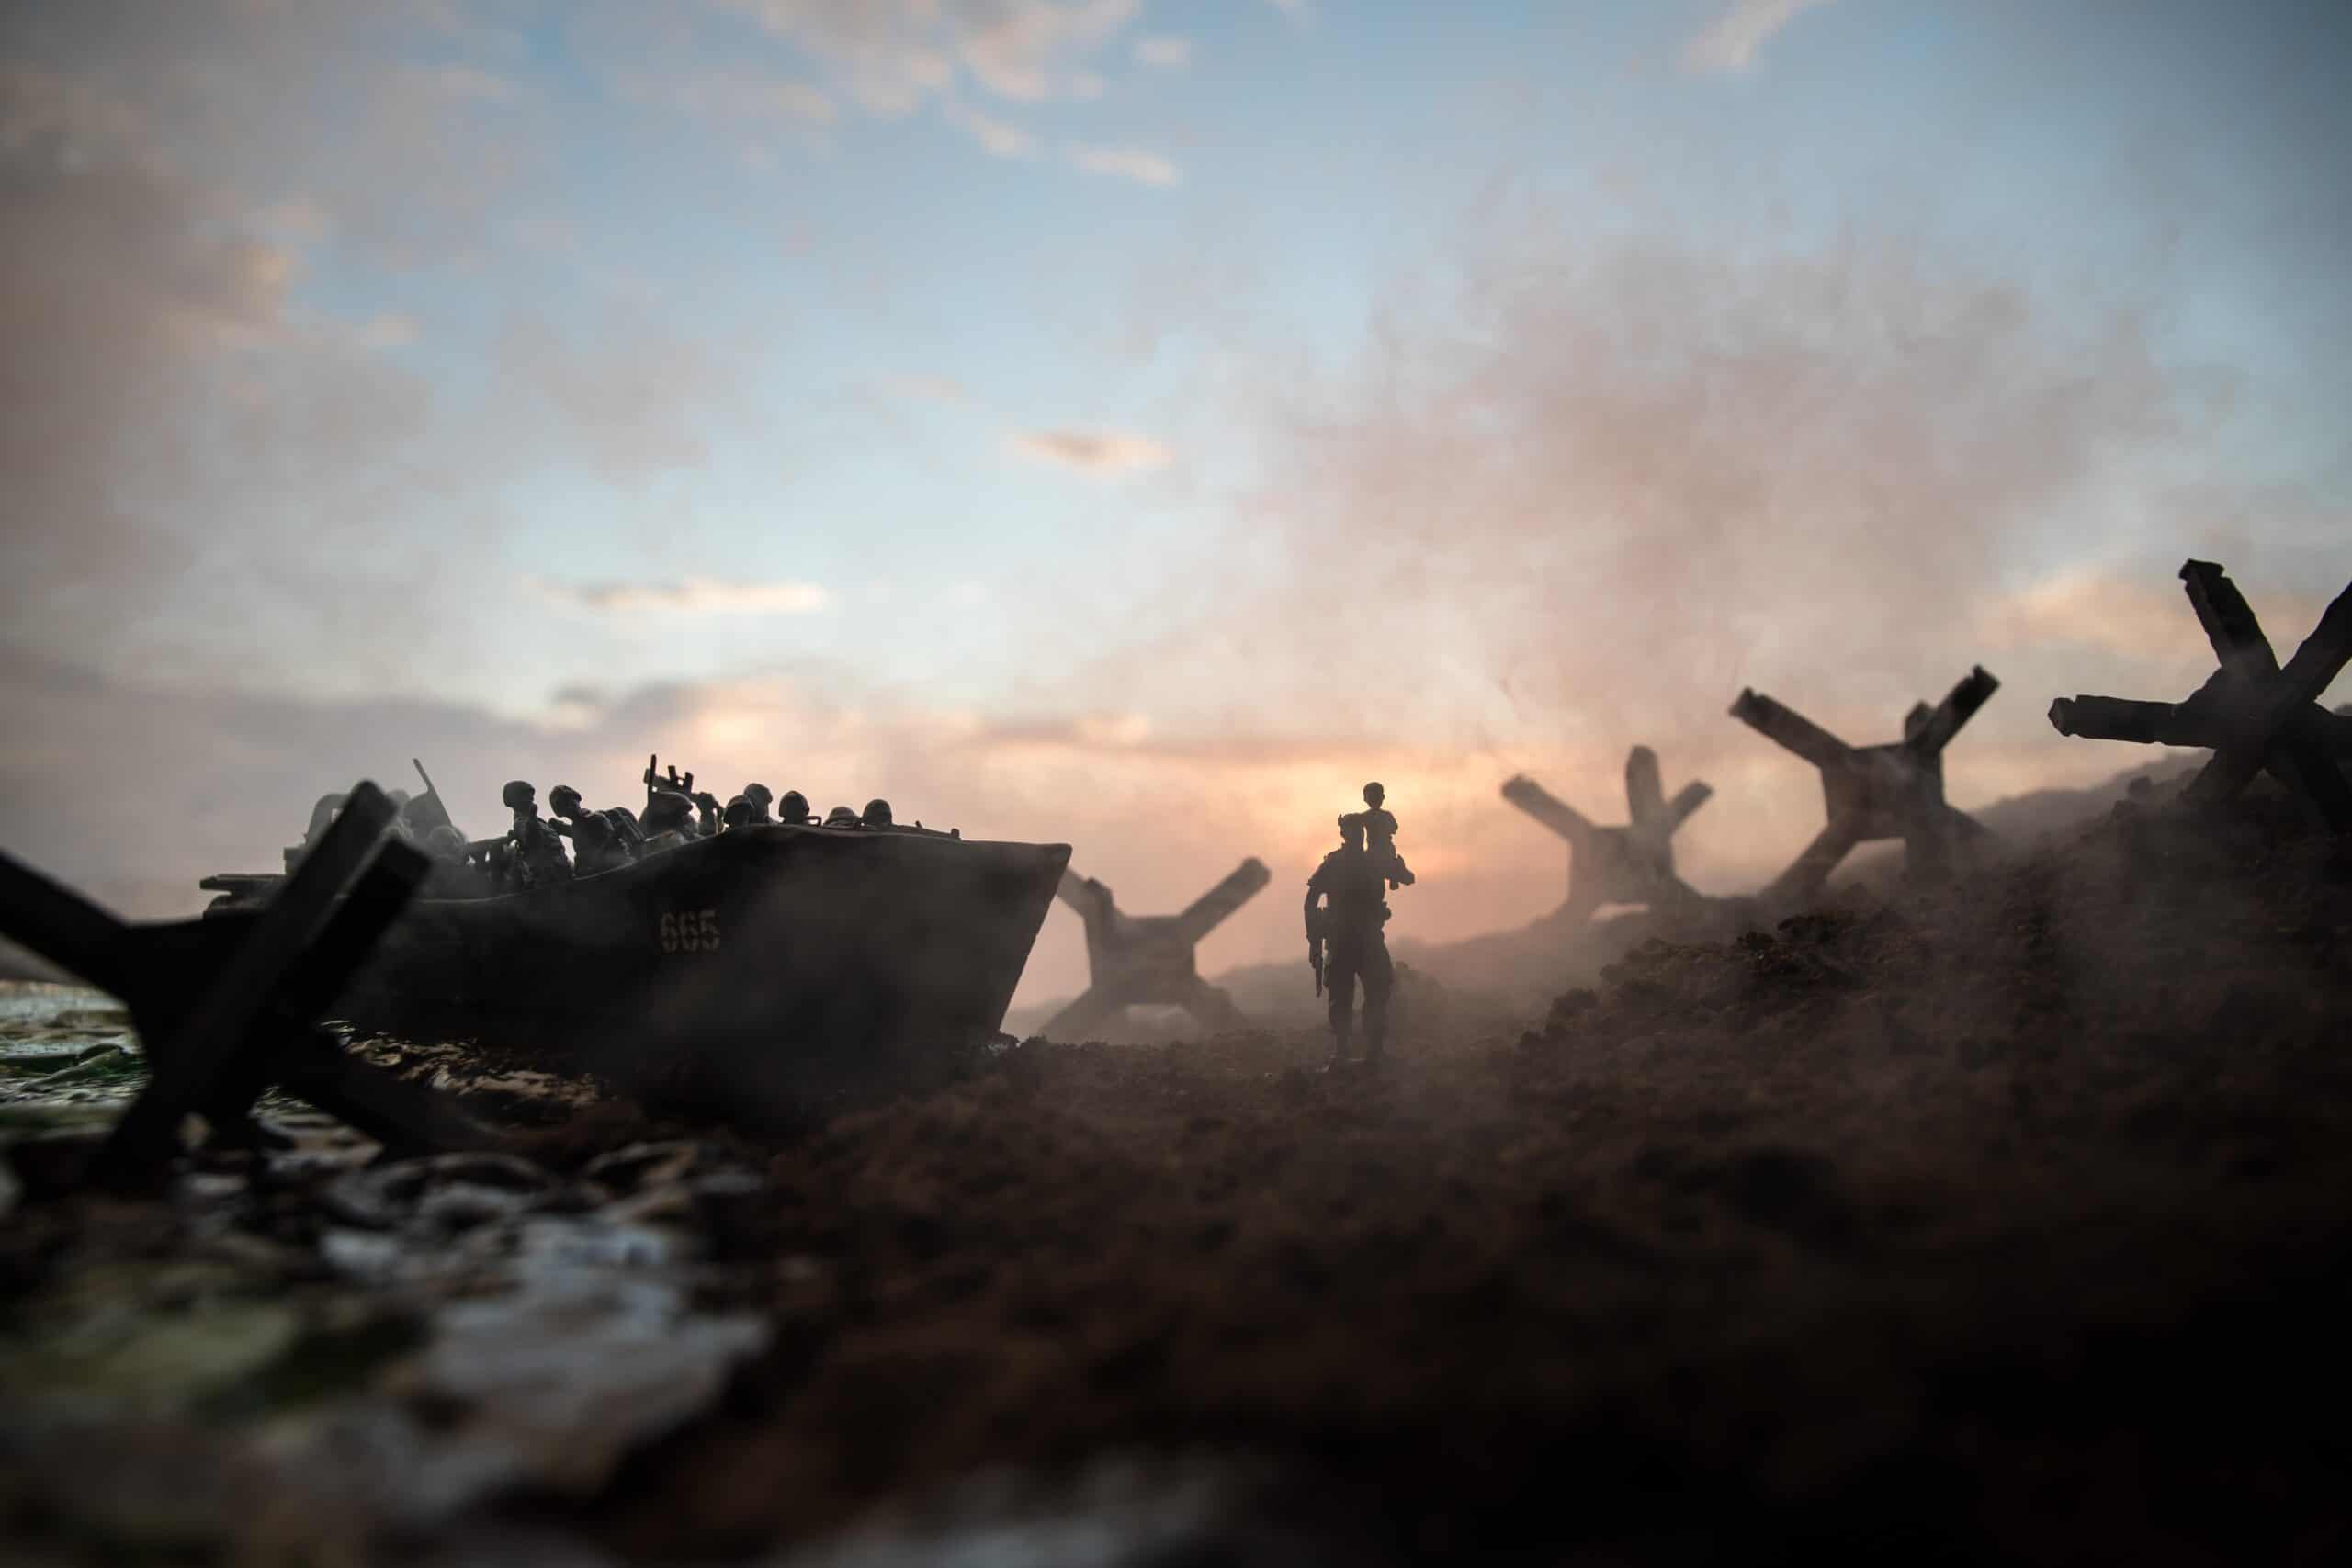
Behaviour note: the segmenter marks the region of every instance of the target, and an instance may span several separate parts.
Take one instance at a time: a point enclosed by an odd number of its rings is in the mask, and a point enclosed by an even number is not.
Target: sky
[[[1391,935],[1437,941],[1527,921],[1562,897],[1566,851],[1495,793],[1522,769],[1600,820],[1623,820],[1623,758],[1638,742],[1717,793],[1679,841],[1686,874],[1714,893],[1757,886],[1819,826],[1811,772],[1725,715],[1750,684],[1862,744],[1983,663],[2004,684],[1946,758],[1956,804],[2097,779],[2143,759],[2050,730],[2048,699],[2082,691],[2177,700],[2211,670],[2175,576],[2184,558],[2223,561],[2286,654],[2352,576],[2351,11],[2284,0],[1677,0],[1540,4],[1048,0],[82,0],[0,6],[0,846],[148,915],[196,907],[196,875],[272,865],[319,794],[425,761],[472,832],[489,831],[507,777],[631,803],[649,751],[735,788],[749,779],[988,836],[1063,842],[1136,913],[1178,908],[1250,853],[1275,883],[1204,946],[1204,968],[1296,953],[1295,892],[1365,779],[1383,779],[1418,873]],[[1077,919],[1057,908],[1023,987],[1029,1001],[1083,984]]]

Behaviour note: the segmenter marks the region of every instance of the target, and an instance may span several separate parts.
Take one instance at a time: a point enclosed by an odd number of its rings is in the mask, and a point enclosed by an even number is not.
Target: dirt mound
[[[729,1416],[651,1455],[601,1523],[649,1552],[788,1537],[993,1463],[1066,1464],[1102,1451],[1201,1446],[1281,1458],[1316,1497],[1410,1559],[1470,1554],[1649,1562],[1773,1560],[1850,1545],[1926,1559],[2263,1558],[2346,1543],[2341,1443],[2307,1447],[2299,1417],[2331,1412],[2345,1385],[2324,1358],[2352,1291],[2345,959],[2352,907],[2339,866],[2273,803],[2209,836],[2130,808],[2079,844],[1941,893],[1860,904],[1708,945],[1646,944],[1519,1039],[1421,1041],[1382,1079],[1317,1077],[1313,1035],[1249,1037],[1186,1049],[1024,1046],[956,1090],[848,1120],[774,1164],[784,1343]]]

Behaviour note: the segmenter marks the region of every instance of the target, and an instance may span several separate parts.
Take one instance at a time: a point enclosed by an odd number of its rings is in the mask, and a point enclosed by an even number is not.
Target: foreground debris
[[[510,1155],[473,1154],[381,1162],[375,1147],[322,1120],[285,1119],[294,1147],[209,1159],[179,1176],[165,1203],[123,1204],[91,1196],[26,1211],[0,1255],[14,1287],[0,1353],[0,1512],[31,1561],[116,1561],[193,1551],[237,1561],[398,1561],[398,1542],[473,1537],[479,1510],[494,1498],[594,1496],[633,1450],[716,1404],[732,1370],[768,1344],[764,1315],[724,1303],[726,1274],[709,1241],[760,1179],[746,1159],[693,1141],[628,1146],[564,1173]]]
[[[2198,692],[2177,705],[2087,695],[2054,699],[2048,716],[2060,735],[2207,749],[2214,753],[2183,797],[2191,805],[2211,806],[2229,802],[2264,771],[2301,797],[2319,818],[2336,833],[2352,833],[2352,785],[2343,769],[2352,755],[2352,718],[2323,708],[2318,700],[2352,658],[2352,584],[2329,605],[2318,626],[2282,669],[2248,603],[2218,564],[2191,559],[2179,571],[2192,608],[2219,660],[2219,669]]]

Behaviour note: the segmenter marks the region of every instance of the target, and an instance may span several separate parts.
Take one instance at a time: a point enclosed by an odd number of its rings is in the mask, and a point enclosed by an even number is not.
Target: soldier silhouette
[[[694,827],[695,804],[684,795],[665,789],[657,789],[646,807],[640,823],[646,838],[639,856],[650,855],[684,846],[697,838]]]
[[[514,816],[508,839],[512,848],[508,869],[517,889],[526,889],[571,879],[573,871],[560,837],[539,818],[535,788],[527,781],[510,781],[502,791],[502,801]]]
[[[631,846],[614,812],[585,809],[578,790],[560,784],[550,792],[548,803],[551,819],[546,824],[552,832],[572,840],[574,872],[581,876],[592,875],[629,864],[635,860]]]
[[[1390,889],[1411,886],[1416,879],[1394,847],[1394,840],[1399,827],[1396,817],[1384,808],[1385,790],[1379,782],[1365,784],[1362,794],[1367,808],[1363,815],[1368,852]]]
[[[1338,818],[1342,846],[1326,855],[1307,883],[1305,912],[1311,961],[1329,997],[1328,1015],[1334,1040],[1330,1066],[1337,1068],[1347,1062],[1352,1032],[1354,992],[1360,980],[1363,990],[1364,1063],[1375,1066],[1383,1058],[1394,972],[1382,929],[1390,913],[1384,898],[1382,870],[1365,848],[1366,824],[1363,814],[1350,813]]]

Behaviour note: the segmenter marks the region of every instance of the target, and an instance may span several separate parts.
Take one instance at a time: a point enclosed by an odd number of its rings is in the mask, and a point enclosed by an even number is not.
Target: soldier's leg
[[[1361,966],[1364,993],[1364,1027],[1367,1061],[1379,1061],[1383,1053],[1387,1029],[1389,1002],[1394,985],[1394,968],[1383,939],[1374,937]]]
[[[1352,968],[1332,960],[1327,960],[1326,987],[1328,998],[1328,1018],[1334,1040],[1333,1059],[1336,1063],[1348,1055],[1352,1023],[1355,976]]]

